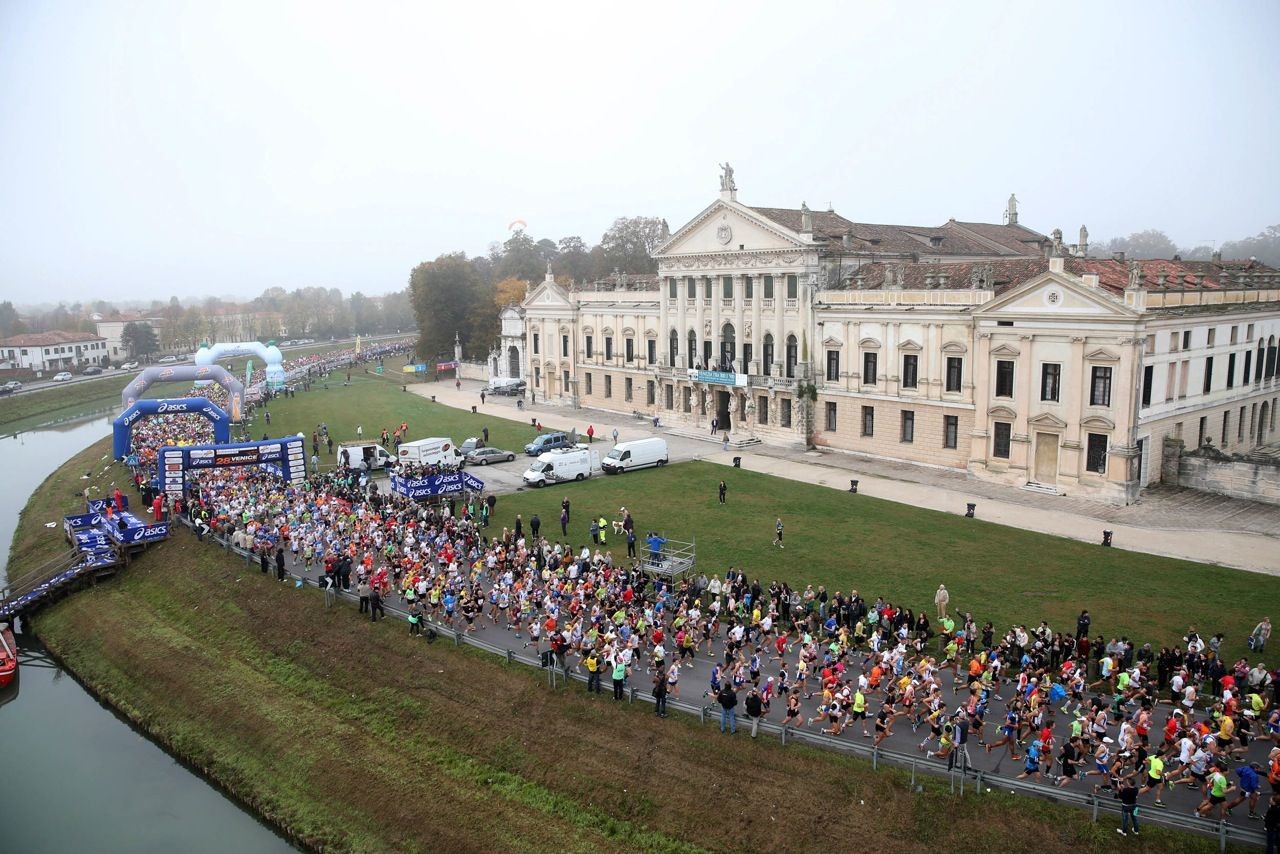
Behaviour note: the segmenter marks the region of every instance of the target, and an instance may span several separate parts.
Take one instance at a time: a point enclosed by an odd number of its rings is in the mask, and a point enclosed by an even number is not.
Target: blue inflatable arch
[[[122,459],[130,454],[132,425],[144,416],[171,413],[188,413],[204,415],[213,425],[215,443],[224,444],[229,442],[231,420],[227,413],[215,404],[204,398],[182,398],[169,400],[161,399],[145,399],[136,401],[117,417],[113,425],[113,458]]]
[[[266,365],[266,380],[269,388],[281,388],[285,383],[285,375],[282,352],[274,344],[266,345],[255,341],[234,343],[230,342],[220,343],[209,346],[202,346],[196,353],[195,362],[196,366],[213,366],[221,358],[245,355],[258,355]]]

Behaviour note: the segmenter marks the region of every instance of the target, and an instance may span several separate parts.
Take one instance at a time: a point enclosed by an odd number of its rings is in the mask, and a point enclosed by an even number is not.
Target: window
[[[1002,327],[1012,327],[1014,324],[1014,322],[1010,320],[997,320],[997,326]]]
[[[1155,351],[1155,334],[1148,334],[1145,339],[1144,346],[1144,354],[1153,354]]]
[[[1060,389],[1061,365],[1052,363],[1042,363],[1042,379],[1040,399],[1044,401],[1052,401],[1056,402],[1060,400]]]
[[[1182,350],[1191,349],[1191,330],[1185,330],[1182,334]]]
[[[674,368],[677,364],[678,360],[679,336],[677,332],[673,329],[670,333],[669,338],[669,359],[668,364]]]
[[[746,373],[750,370],[750,366],[753,355],[753,349],[751,343],[744,343],[742,346],[742,373]]]
[[[873,406],[862,406],[861,435],[865,437],[870,437],[874,436],[874,417],[875,411]]]
[[[1088,433],[1086,461],[1086,469],[1091,472],[1102,474],[1106,473],[1108,437],[1104,434]]]
[[[763,359],[762,366],[764,375],[769,377],[772,373],[772,366],[774,362],[774,341],[771,334],[766,334],[764,340]]]
[[[562,393],[568,391],[570,387],[570,374],[567,370],[562,372]]]
[[[607,399],[612,397],[612,376],[606,373],[604,380],[604,395]]]
[[[863,368],[861,382],[864,385],[875,385],[877,378],[877,353],[873,352],[864,352],[863,357]]]
[[[613,336],[606,336],[604,339],[604,356],[606,360],[613,360]]]
[[[798,356],[798,342],[794,335],[788,335],[786,343],[786,371],[785,376],[794,379]]]
[[[773,299],[774,295],[774,288],[773,277],[769,275],[765,275],[763,281],[763,286],[764,290],[763,297],[765,299]]]
[[[1207,334],[1207,347],[1211,348],[1215,346],[1216,336],[1216,328],[1210,327]]]
[[[540,388],[541,384],[541,367],[535,367],[534,372],[535,386]]]
[[[825,404],[825,429],[829,432],[834,432],[837,428],[837,404],[833,401],[827,401]]]
[[[909,354],[903,356],[903,362],[901,384],[903,388],[917,389],[918,385],[918,356],[913,354]]]
[[[1180,334],[1176,331],[1170,332],[1170,352],[1176,352],[1179,350]]]
[[[1154,366],[1148,365],[1143,368],[1143,375],[1141,395],[1141,406],[1150,406],[1152,397],[1152,390]]]
[[[1245,424],[1246,420],[1246,406],[1240,406],[1237,421],[1237,441],[1243,441],[1244,437]]]
[[[692,389],[687,386],[682,389],[682,409],[685,414],[691,413],[692,405]]]
[[[624,341],[625,362],[629,363],[634,361],[635,351],[633,338],[627,337]]]
[[[1230,418],[1231,414],[1230,410],[1225,410],[1223,414],[1220,444],[1224,449],[1229,440]]]
[[[704,299],[709,301],[712,297],[712,281],[711,277],[703,277],[703,293]]]
[[[1202,388],[1202,393],[1206,394],[1210,393],[1212,386],[1214,358],[1211,356],[1206,358]]]
[[[997,360],[996,367],[996,374],[995,397],[1012,398],[1014,393],[1014,362],[1010,360]]]
[[[674,410],[674,386],[670,384],[665,384],[664,387],[665,408],[668,410]]]
[[[948,392],[960,392],[962,380],[962,365],[963,361],[961,357],[947,357],[946,362],[946,381],[945,390]]]
[[[585,394],[589,396],[593,394],[593,377],[592,373],[588,372],[584,374],[585,386]]]
[[[797,283],[797,276],[794,274],[788,274],[786,277],[786,298],[790,300],[797,298],[797,292],[798,288]]]
[[[839,380],[839,351],[829,349],[826,353],[826,380],[834,382]]]
[[[1090,405],[1097,406],[1110,406],[1111,400],[1111,387],[1112,371],[1111,367],[1093,366],[1092,371],[1092,377],[1090,399]]]
[[[1207,430],[1207,416],[1202,416],[1199,418],[1198,433],[1198,438],[1197,447],[1201,447],[1205,445]]]
[[[781,398],[780,421],[780,426],[786,428],[791,428],[792,407],[790,398]]]
[[[1254,336],[1254,323],[1248,323],[1246,329],[1246,341],[1252,341]]]
[[[646,361],[651,365],[657,362],[656,351],[656,338],[649,338],[646,342]]]
[[[754,281],[752,276],[744,276],[744,296],[746,300],[753,300],[753,287]]]
[[[958,416],[948,415],[943,416],[943,448],[954,449],[958,447]]]
[[[1230,389],[1234,387],[1235,381],[1236,357],[1236,353],[1230,353],[1228,357],[1226,380],[1226,388]],[[1234,333],[1235,327],[1232,328]]]
[[[539,354],[540,350],[540,334],[534,331],[532,341],[532,351],[534,355]]]
[[[1229,344],[1233,345],[1238,343],[1238,335],[1239,327],[1234,325],[1230,328],[1229,339]]]
[[[910,410],[902,410],[901,414],[900,441],[904,443],[910,443],[914,441],[914,412]]]
[[[706,369],[711,370],[713,367],[712,356],[713,358],[713,343],[710,339],[703,342],[703,353],[702,364]]]
[[[646,382],[646,403],[653,406],[656,402],[656,384],[652,379]]]
[[[1178,390],[1178,398],[1185,398],[1187,394],[1190,360],[1185,360],[1180,363]]]
[[[768,412],[769,398],[764,395],[759,395],[757,403],[757,423],[760,425],[768,425]]]
[[[693,329],[688,334],[686,354],[687,368],[694,368],[697,352],[697,342],[696,333]]]
[[[992,454],[994,458],[1010,459],[1011,430],[1011,423],[996,421],[993,426],[993,445]]]
[[[632,401],[633,397],[633,379],[629,376],[624,379],[624,400],[628,402]]]
[[[722,299],[731,300],[734,298],[733,289],[733,277],[727,275],[722,277]]]
[[[667,280],[669,299],[678,299],[678,287],[676,279],[670,276]]]
[[[1175,392],[1176,381],[1177,363],[1173,362],[1168,364],[1165,402],[1173,400]]]
[[[562,358],[569,358],[569,335],[562,335]]]
[[[585,336],[585,354],[587,359],[590,359],[594,357],[594,336],[589,334]]]

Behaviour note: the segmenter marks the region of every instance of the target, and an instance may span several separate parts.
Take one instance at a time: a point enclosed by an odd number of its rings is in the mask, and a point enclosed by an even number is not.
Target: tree
[[[136,358],[145,356],[158,351],[158,344],[155,332],[149,323],[127,322],[123,328],[121,334],[121,342],[132,357]]]
[[[525,297],[529,282],[512,277],[499,281],[495,286],[493,304],[499,310],[510,304],[519,305]]]
[[[559,256],[555,259],[554,268],[558,274],[567,276],[574,281],[581,282],[586,281],[591,272],[589,255],[590,249],[579,236],[568,236],[560,240],[557,248]]]
[[[522,230],[517,230],[503,245],[501,255],[497,262],[496,274],[499,279],[513,277],[528,280],[541,280],[548,259],[544,258],[545,248],[536,243]]]
[[[482,284],[481,278],[464,253],[441,255],[435,261],[418,264],[411,273],[409,285],[414,312],[418,321],[419,334],[418,353],[425,358],[452,354],[455,334],[464,336],[463,345],[471,344],[471,313]]]
[[[1132,234],[1124,238],[1112,238],[1105,246],[1105,252],[1124,251],[1129,258],[1140,259],[1171,259],[1179,250],[1173,242],[1163,231],[1150,229]]]
[[[24,331],[24,326],[15,307],[11,301],[4,301],[0,306],[0,338],[6,338]]]
[[[1256,257],[1259,261],[1272,267],[1280,267],[1280,225],[1271,225],[1257,235],[1237,241],[1228,241],[1222,245],[1222,255],[1224,259],[1238,260]]]
[[[662,219],[655,217],[621,217],[616,220],[601,238],[600,244],[607,262],[622,272],[638,274],[657,272],[657,265],[651,254],[666,237]]]

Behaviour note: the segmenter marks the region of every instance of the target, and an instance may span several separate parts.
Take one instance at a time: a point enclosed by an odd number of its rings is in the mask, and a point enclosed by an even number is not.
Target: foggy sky
[[[1022,223],[1044,232],[1060,226],[1070,243],[1085,222],[1094,241],[1144,228],[1163,228],[1180,245],[1248,236],[1280,220],[1277,168],[1280,3],[1187,3],[711,4],[369,4],[3,0],[0,4],[0,296],[20,302],[257,293],[269,286],[325,285],[375,294],[402,287],[413,264],[452,249],[480,253],[520,218],[535,238],[576,234],[593,244],[616,215],[663,215],[675,229],[716,197],[719,161],[730,160],[746,204],[835,209],[853,220],[931,225],[950,218],[998,221],[1010,191],[1019,194]]]

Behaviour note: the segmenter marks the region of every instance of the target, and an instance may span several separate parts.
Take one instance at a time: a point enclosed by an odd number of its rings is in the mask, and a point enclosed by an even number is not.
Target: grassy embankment
[[[307,844],[340,850],[607,849],[831,850],[848,847],[853,837],[887,851],[972,847],[1011,851],[1033,837],[1041,851],[1111,850],[1114,833],[1076,810],[998,794],[960,801],[930,782],[924,795],[913,793],[904,774],[808,749],[729,739],[678,715],[662,721],[645,712],[586,697],[578,685],[552,692],[536,674],[475,651],[408,639],[403,623],[368,624],[346,607],[325,610],[317,593],[270,582],[253,569],[184,533],[139,558],[117,580],[68,598],[38,617],[40,634],[80,677],[164,744],[210,774]],[[819,579],[850,562],[837,552],[859,542],[868,593],[878,582],[899,590],[913,555],[964,579],[968,569],[1012,548],[1048,559],[1074,544],[992,527],[977,544],[945,529],[949,517],[861,498],[854,509],[858,540],[831,524],[851,514],[836,492],[692,463],[573,487],[575,506],[612,512],[623,498],[645,524],[697,529],[704,559],[740,563]],[[354,418],[383,412],[427,433],[462,436],[484,420],[494,434],[516,438],[529,428],[434,405],[379,383],[358,382],[350,388],[308,393],[277,404],[275,426],[326,421],[354,429]],[[42,528],[45,521],[76,507],[81,473],[107,452],[105,440],[72,459],[37,490],[20,524],[12,556],[21,561],[61,548],[60,532]],[[793,546],[781,554],[754,542],[776,503],[786,507]],[[562,490],[502,498],[498,519],[536,508],[550,520]],[[1209,851],[1212,842],[1153,830],[1141,840],[1148,851]],[[1015,573],[1003,585],[1023,579],[1005,607],[1037,604],[1034,580]],[[730,507],[712,506],[711,486],[721,473],[733,475]],[[948,550],[890,558],[920,535]],[[1210,587],[1253,576],[1191,566],[1181,572],[1212,572]],[[95,484],[103,488],[121,471],[96,467]],[[1162,561],[1141,571],[1177,573],[1176,561]],[[811,531],[797,520],[814,516]]]

